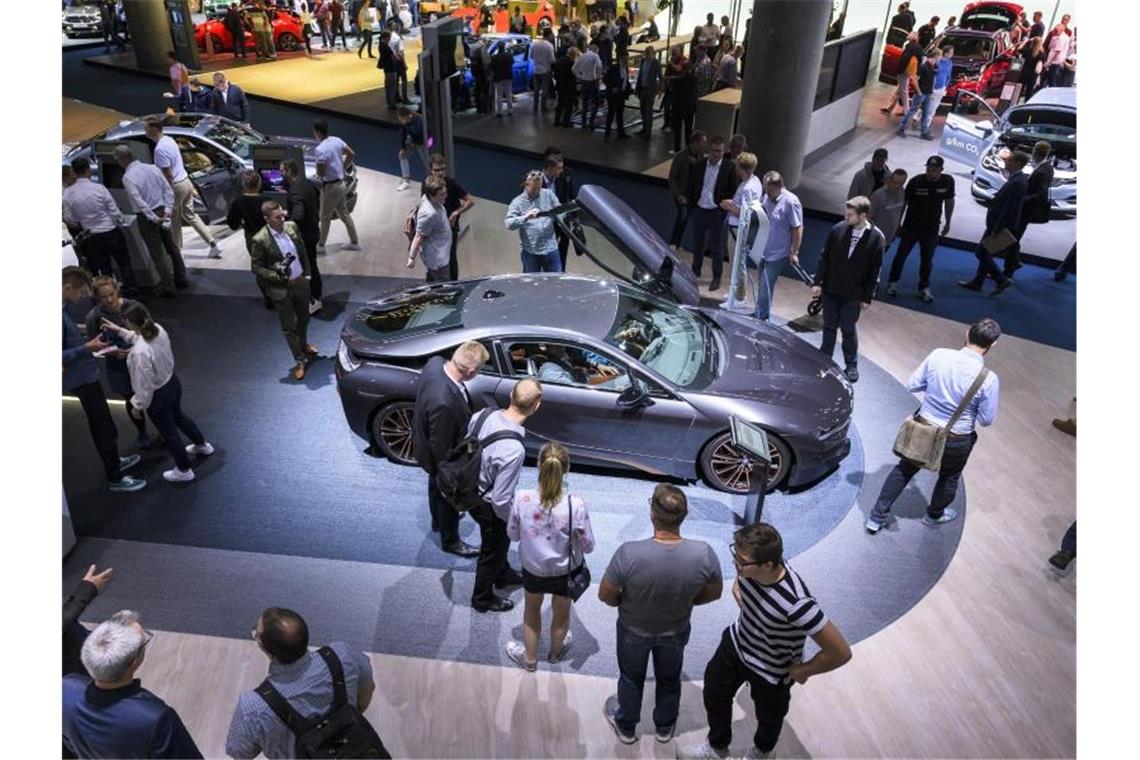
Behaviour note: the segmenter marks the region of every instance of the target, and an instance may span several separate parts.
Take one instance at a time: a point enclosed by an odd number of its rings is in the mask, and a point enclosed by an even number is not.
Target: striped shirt
[[[778,583],[766,586],[752,579],[738,576],[741,601],[739,619],[729,628],[737,655],[746,666],[769,682],[778,685],[787,681],[788,667],[802,660],[805,637],[818,633],[829,621],[801,578],[785,563],[786,574]]]

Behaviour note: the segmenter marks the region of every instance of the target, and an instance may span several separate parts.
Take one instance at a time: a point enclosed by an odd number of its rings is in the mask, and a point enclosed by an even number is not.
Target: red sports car
[[[541,29],[554,27],[555,17],[554,6],[547,0],[542,0],[536,3],[532,2],[509,3],[510,12],[497,8],[493,13],[496,33],[508,33],[511,15],[516,5],[526,8],[534,5],[534,10],[522,12],[524,19],[534,35],[538,35]],[[481,8],[474,6],[466,6],[450,12],[450,18],[461,18],[469,20],[473,28],[481,16]]]
[[[291,12],[278,9],[266,9],[271,15],[274,44],[277,49],[283,51],[297,51],[303,46],[302,24],[298,16]],[[211,19],[195,26],[195,36],[198,47],[203,51],[206,47],[206,37],[208,33],[213,39],[213,50],[218,51],[230,51],[234,49],[233,39],[229,30],[224,24],[224,14],[220,17]],[[245,48],[251,51],[255,49],[254,34],[246,28],[244,32]]]
[[[966,5],[957,25],[952,29],[945,30],[943,34],[952,33],[953,30],[976,30],[985,32],[1005,34],[1017,19],[1023,8],[1020,4],[987,0],[982,2],[974,2]],[[892,26],[887,33],[883,48],[879,74],[880,81],[892,84],[896,83],[903,48],[908,34],[907,30]],[[955,79],[958,74],[956,65]]]

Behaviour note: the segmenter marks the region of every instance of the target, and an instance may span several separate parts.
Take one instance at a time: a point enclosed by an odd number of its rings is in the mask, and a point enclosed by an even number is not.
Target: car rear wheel
[[[284,32],[277,38],[276,47],[287,52],[291,52],[300,49],[300,41],[295,35],[290,32]]]
[[[713,438],[702,450],[700,458],[700,471],[708,484],[718,490],[731,493],[748,494],[753,477],[757,476],[762,464],[733,445],[730,433],[726,432]],[[791,450],[777,435],[769,432],[767,436],[769,445],[769,458],[767,491],[773,491],[787,476],[791,463]]]
[[[374,415],[371,426],[373,443],[380,454],[398,464],[411,465],[416,464],[412,426],[414,402],[408,401],[399,401],[386,405]]]

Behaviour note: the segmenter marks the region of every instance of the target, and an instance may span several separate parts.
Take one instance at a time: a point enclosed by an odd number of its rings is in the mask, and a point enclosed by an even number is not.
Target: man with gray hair
[[[161,170],[152,164],[145,164],[137,160],[131,148],[123,143],[113,148],[113,155],[117,163],[124,170],[123,183],[135,212],[140,234],[145,242],[148,253],[159,275],[160,281],[157,293],[169,296],[174,285],[183,290],[189,286],[186,269],[180,250],[174,241],[171,229],[175,199],[173,189]]]
[[[90,677],[72,673],[63,679],[62,698],[62,730],[65,747],[79,757],[202,758],[202,754],[176,712],[162,700],[144,688],[134,676],[144,660],[146,647],[154,635],[142,627],[137,612],[125,610],[117,613],[94,629],[85,641],[81,651],[81,660]]]

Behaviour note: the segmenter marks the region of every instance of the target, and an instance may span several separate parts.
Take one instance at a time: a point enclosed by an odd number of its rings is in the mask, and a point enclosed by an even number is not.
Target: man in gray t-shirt
[[[620,675],[617,695],[606,700],[604,713],[621,742],[629,744],[636,740],[635,728],[641,713],[642,695],[649,659],[652,654],[657,685],[654,719],[657,741],[668,742],[673,734],[679,708],[684,649],[689,640],[691,608],[717,600],[722,594],[722,573],[715,551],[705,542],[681,538],[680,527],[688,512],[685,494],[674,485],[659,484],[650,500],[650,515],[654,530],[653,538],[623,543],[616,551],[599,586],[599,598],[608,605],[618,607],[617,652]]]
[[[452,231],[444,205],[447,193],[445,181],[441,177],[433,176],[428,177],[423,184],[424,194],[416,214],[415,235],[412,241],[407,264],[408,268],[413,268],[416,255],[420,254],[424,262],[427,282],[442,282],[450,279],[449,271],[450,253]]]

